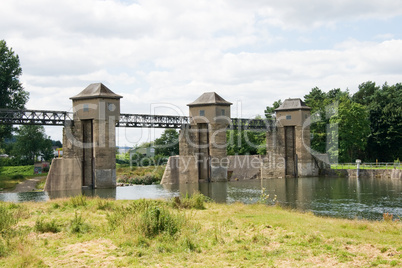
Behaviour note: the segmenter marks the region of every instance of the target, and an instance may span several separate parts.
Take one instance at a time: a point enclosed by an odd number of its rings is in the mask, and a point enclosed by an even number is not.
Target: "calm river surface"
[[[198,191],[218,202],[227,203],[239,202],[248,203],[258,202],[261,198],[261,189],[265,189],[265,194],[269,196],[267,203],[273,204],[276,194],[276,202],[284,206],[304,211],[310,211],[315,214],[334,217],[382,220],[382,214],[387,212],[402,217],[402,180],[386,180],[362,178],[358,179],[340,178],[293,178],[291,179],[277,179],[242,181],[219,183],[209,183],[177,185],[144,185],[120,187],[113,189],[100,189],[83,192],[89,196],[95,195],[103,198],[122,199],[131,200],[145,198],[168,198]],[[71,192],[56,192],[0,193],[0,201],[22,202],[27,201],[45,201],[51,199],[81,194],[81,190]]]

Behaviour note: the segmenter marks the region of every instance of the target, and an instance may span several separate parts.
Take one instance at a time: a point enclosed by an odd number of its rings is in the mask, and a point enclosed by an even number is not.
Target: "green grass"
[[[168,200],[105,200],[80,196],[68,199],[59,199],[41,203],[32,202],[17,204],[0,202],[0,226],[3,226],[0,235],[0,267],[56,267],[60,266],[75,267],[250,267],[325,267],[331,266],[354,267],[400,267],[402,263],[402,248],[399,243],[402,233],[402,223],[394,221],[362,221],[317,217],[310,213],[301,213],[274,206],[259,204],[248,205],[237,203],[229,205],[203,202],[201,196],[197,196]],[[184,206],[177,204],[194,204]]]
[[[133,184],[150,184],[155,183],[159,184],[161,180],[166,166],[159,166],[129,167],[131,166],[116,164],[117,181],[118,183]]]
[[[379,166],[371,165],[365,166],[367,165],[362,165],[361,164],[360,169],[394,169],[394,168],[398,169],[402,169],[402,166],[395,166],[395,167],[391,165],[387,166]],[[331,165],[331,169],[357,169],[357,167],[356,165],[346,164],[338,164],[336,165]]]
[[[34,167],[33,165],[30,165],[26,166],[4,166],[0,167],[0,189],[4,189],[11,190],[15,188],[17,184],[18,184],[29,178],[41,176],[45,176],[46,174],[45,173],[39,174],[34,174]]]
[[[10,177],[14,175],[31,176],[34,175],[34,167],[33,165],[29,165],[27,166],[5,166],[1,167],[1,172],[0,174],[4,176],[10,176]]]

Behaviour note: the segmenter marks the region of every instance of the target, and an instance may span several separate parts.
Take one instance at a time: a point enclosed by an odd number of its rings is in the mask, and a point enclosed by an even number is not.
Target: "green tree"
[[[338,125],[339,149],[339,162],[354,162],[355,159],[360,157],[365,149],[367,143],[367,139],[370,132],[370,125],[368,112],[366,107],[358,103],[352,101],[348,96],[344,95],[340,99],[337,113],[330,118],[330,123]],[[331,151],[328,153],[336,153],[338,152]],[[334,137],[337,134],[333,134]]]
[[[374,82],[369,81],[358,86],[360,90],[353,95],[353,99],[357,102],[366,105],[369,111],[370,127],[370,134],[368,138],[368,142],[366,152],[366,158],[372,161],[378,160],[381,161],[392,161],[402,158],[402,84],[398,83],[391,86],[385,83],[381,88],[376,86]]]
[[[19,159],[22,164],[33,164],[37,158],[37,157],[41,156],[45,158],[46,160],[50,160],[53,156],[50,152],[52,151],[52,143],[50,139],[45,135],[45,131],[43,126],[28,125],[24,125],[18,129],[16,137],[16,141],[13,147],[12,155]]]
[[[155,139],[154,143],[155,147],[155,154],[158,155],[167,156],[178,155],[179,153],[179,133],[174,129],[166,129],[162,134],[160,138]]]
[[[13,109],[23,109],[25,104],[27,101],[29,96],[28,92],[24,91],[23,87],[19,80],[19,78],[22,72],[18,55],[15,54],[13,50],[8,48],[6,43],[4,40],[0,40],[0,108]],[[5,138],[10,137],[12,132],[12,126],[2,125],[0,127],[0,147]]]
[[[234,155],[236,154],[241,155],[247,155],[245,154],[253,155],[260,154],[262,155],[266,153],[266,132],[261,132],[246,130],[240,130],[242,131],[234,130],[229,130],[226,132],[227,138],[227,155]]]
[[[359,90],[353,95],[352,100],[363,105],[369,106],[372,102],[373,102],[375,93],[380,90],[380,87],[376,86],[375,82],[369,81],[363,83],[358,86]]]
[[[272,120],[275,118],[275,109],[279,108],[280,105],[282,105],[282,102],[280,98],[279,100],[274,102],[272,106],[267,106],[264,112],[266,118]]]
[[[327,94],[317,87],[314,87],[310,92],[310,93],[304,96],[304,103],[311,108],[312,122],[313,122],[310,127],[310,131],[312,135],[311,146],[312,149],[318,152],[325,153],[326,151],[326,127],[329,122],[329,117],[327,114],[326,107],[329,103],[329,100]]]

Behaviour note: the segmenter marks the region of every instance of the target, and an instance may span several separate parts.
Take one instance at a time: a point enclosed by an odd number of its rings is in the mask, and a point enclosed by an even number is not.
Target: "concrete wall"
[[[70,159],[62,158],[55,158],[52,162],[47,178],[46,183],[44,190],[47,191],[75,190],[81,189],[82,183],[82,172],[81,168],[82,162],[79,158],[68,158]]]
[[[186,184],[197,183],[199,182],[198,177],[198,167],[197,158],[194,156],[171,156],[168,160],[161,182],[161,184]]]

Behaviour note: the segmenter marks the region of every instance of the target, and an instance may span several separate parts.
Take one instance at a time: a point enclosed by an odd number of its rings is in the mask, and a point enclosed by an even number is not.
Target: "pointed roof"
[[[207,92],[205,93],[204,93],[198,98],[193,102],[187,105],[191,107],[192,106],[197,106],[214,105],[218,105],[227,106],[232,105],[232,103],[225,100],[215,92]]]
[[[93,83],[88,86],[81,92],[75,96],[69,98],[73,100],[84,99],[104,98],[115,99],[119,99],[123,97],[119,95],[118,95],[111,91],[111,90],[101,83]]]
[[[289,98],[291,99],[286,99],[282,104],[281,106],[274,110],[276,111],[295,110],[311,110],[311,108],[306,105],[300,98]]]

